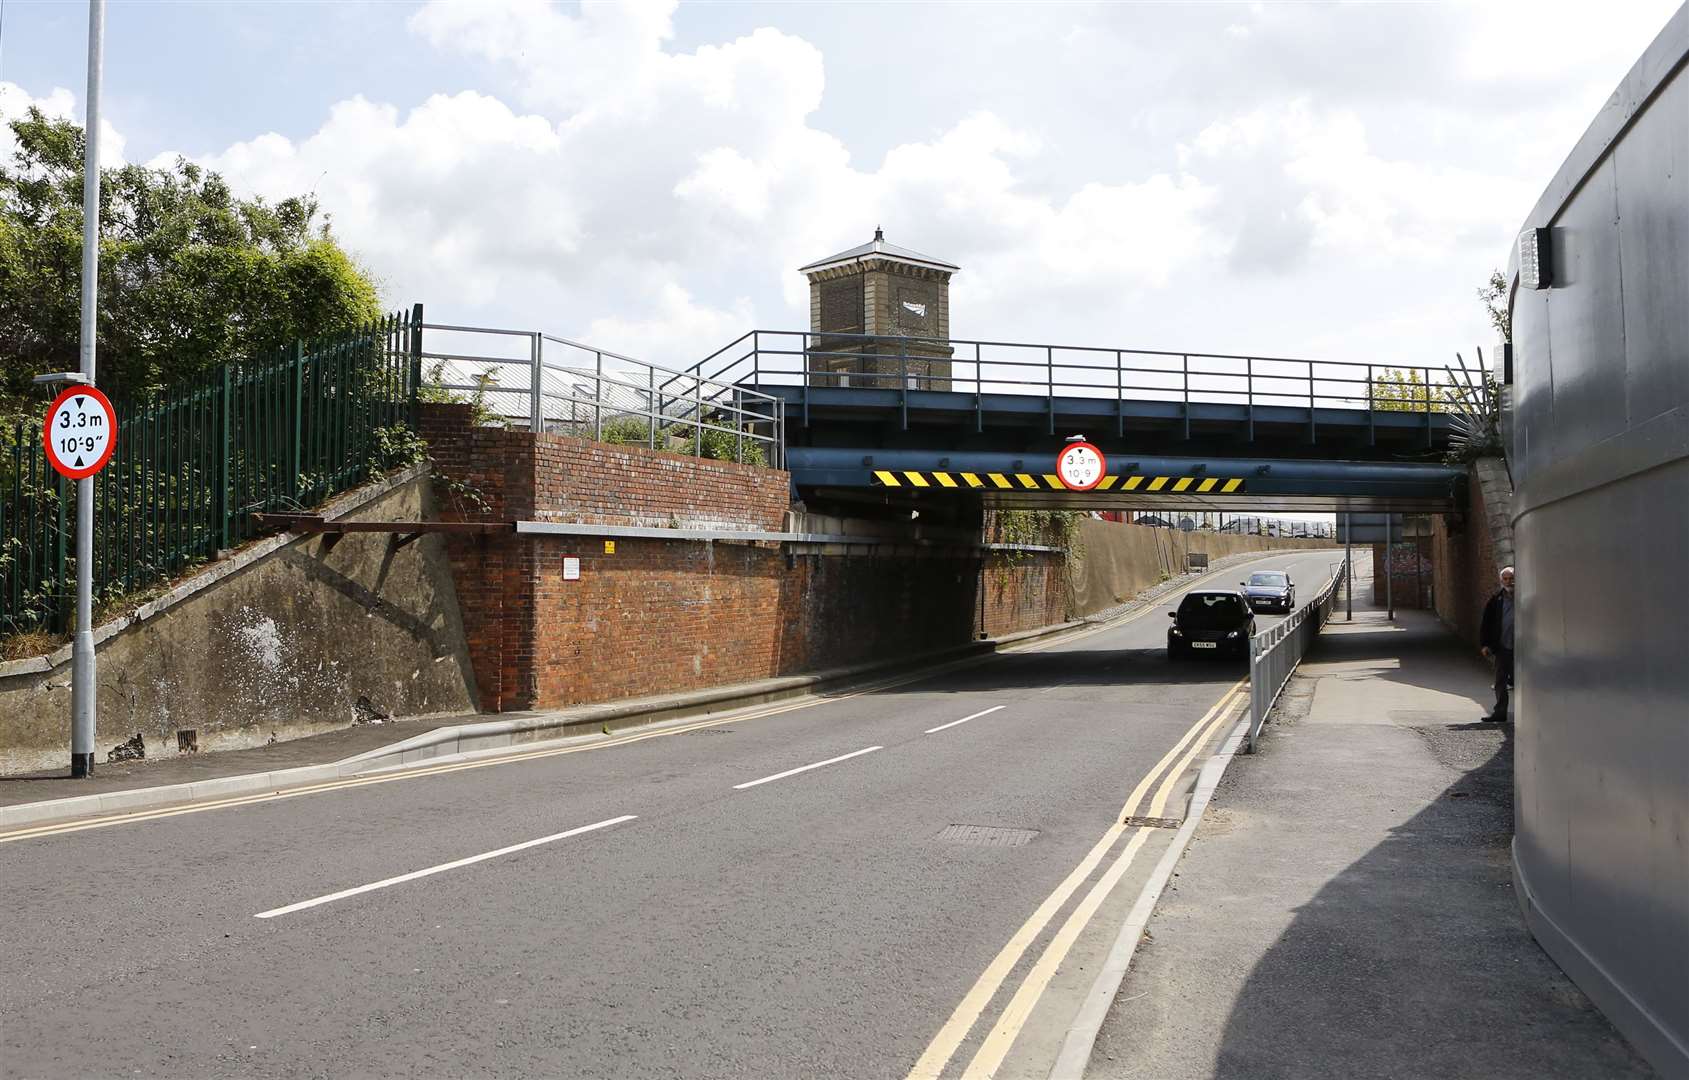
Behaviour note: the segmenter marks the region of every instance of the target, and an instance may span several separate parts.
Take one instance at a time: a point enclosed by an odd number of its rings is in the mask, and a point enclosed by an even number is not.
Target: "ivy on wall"
[[[999,510],[987,512],[985,531],[989,543],[1046,546],[1060,548],[1071,553],[1078,537],[1078,522],[1083,515],[1080,511]]]
[[[1049,547],[1065,552],[1064,569],[1070,578],[1083,556],[1082,545],[1079,540],[1079,522],[1084,515],[1082,511],[997,510],[986,512],[983,533],[986,543]],[[1005,586],[1016,566],[1030,559],[1032,552],[1014,550],[992,552],[991,560],[994,565],[999,588]]]

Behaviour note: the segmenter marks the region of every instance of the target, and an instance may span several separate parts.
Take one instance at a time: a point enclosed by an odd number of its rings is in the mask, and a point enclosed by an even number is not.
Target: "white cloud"
[[[695,169],[675,186],[674,193],[680,199],[691,201],[705,209],[719,209],[748,222],[763,221],[769,211],[771,176],[750,159],[732,147],[717,147],[701,154]]]
[[[359,98],[337,104],[319,130],[298,142],[269,133],[203,159],[240,187],[273,197],[312,189],[332,213],[336,232],[380,277],[394,303],[420,296],[438,310],[598,337],[619,352],[645,348],[659,362],[686,363],[760,324],[788,327],[806,324],[807,286],[794,266],[862,240],[881,221],[899,241],[966,262],[957,297],[982,309],[1013,298],[1020,303],[1057,289],[1089,296],[1159,285],[1213,243],[1202,222],[1214,192],[1190,177],[1159,174],[1122,182],[1078,184],[1070,193],[1030,190],[1015,170],[1045,151],[1037,137],[986,112],[964,117],[929,139],[897,146],[872,170],[858,166],[839,139],[811,125],[825,80],[821,52],[800,39],[769,29],[683,54],[665,52],[667,7],[586,7],[574,18],[542,4],[492,7],[439,3],[423,8],[412,24],[431,40],[509,66],[532,113],[478,91],[431,98],[408,113]],[[619,75],[594,96],[593,79],[560,72],[585,56],[608,57]]]
[[[580,15],[571,17],[544,0],[504,0],[498,4],[476,0],[432,0],[410,19],[410,26],[438,49],[462,51],[520,71],[523,97],[532,104],[569,112],[640,100],[653,91],[675,59],[662,52],[662,44],[672,35],[671,21],[677,0],[635,0],[623,3],[588,0],[580,5]]]
[[[320,130],[298,143],[271,132],[203,160],[238,187],[273,199],[312,190],[331,213],[336,233],[386,282],[390,301],[449,295],[466,308],[494,303],[507,289],[525,293],[527,282],[567,279],[579,262],[585,229],[577,203],[556,196],[549,179],[567,170],[561,134],[543,117],[519,115],[494,98],[467,91],[453,96],[435,96],[403,116],[395,108],[357,98],[337,104]]]
[[[616,350],[637,357],[690,357],[695,360],[735,340],[753,327],[753,308],[748,298],[740,297],[722,309],[698,303],[679,282],[669,280],[657,288],[651,304],[638,316],[611,315],[595,319],[585,327],[588,342],[617,342]]]
[[[1304,99],[1261,107],[1206,127],[1181,153],[1181,160],[1198,173],[1220,172],[1257,195],[1269,192],[1268,206],[1243,194],[1232,200],[1233,206],[1248,207],[1253,218],[1236,225],[1242,243],[1267,240],[1260,230],[1271,227],[1283,250],[1245,250],[1247,258],[1269,266],[1292,264],[1312,247],[1358,268],[1410,260],[1434,263],[1454,251],[1475,246],[1494,251],[1510,226],[1510,218],[1498,216],[1498,208],[1528,208],[1533,191],[1516,178],[1434,160],[1387,158],[1372,150],[1365,121],[1352,109],[1316,110]],[[1278,216],[1263,228],[1263,217],[1276,211]]]
[[[716,9],[678,9],[673,1],[556,6],[535,0],[488,3],[434,0],[408,21],[441,92],[408,109],[380,102],[380,88],[336,104],[301,137],[263,134],[201,157],[241,188],[274,197],[315,190],[341,238],[382,281],[390,304],[426,300],[434,318],[543,328],[684,365],[755,326],[805,327],[808,287],[794,267],[864,240],[881,223],[892,241],[960,263],[951,322],[957,335],[1274,352],[1396,350],[1384,362],[1420,361],[1487,332],[1471,291],[1504,255],[1513,229],[1595,109],[1642,42],[1632,19],[1567,7],[1547,10],[1533,61],[1510,35],[1519,13],[1466,6],[1085,7],[1048,10],[913,8],[898,13],[922,42],[943,31],[946,50],[918,50],[919,71],[895,60],[896,38],[863,64],[878,12],[865,8],[820,36],[767,27],[683,35]],[[853,127],[861,117],[894,118],[870,155]],[[68,116],[74,96],[57,90],[43,98]],[[1588,33],[1588,61],[1560,35]],[[0,86],[0,112],[23,95]],[[795,26],[787,8],[756,12]]]
[[[81,121],[82,117],[76,107],[77,100],[72,92],[62,87],[56,87],[43,96],[37,98],[13,82],[0,82],[0,163],[10,166],[18,144],[10,129],[9,121],[24,117],[32,106],[49,118]],[[125,140],[103,116],[99,148],[103,167],[113,167],[124,164]]]
[[[0,114],[10,119],[24,115],[31,106],[38,108],[47,116],[57,119],[73,119],[76,115],[76,99],[70,90],[58,86],[41,97],[34,97],[21,87],[11,82],[0,82]],[[10,138],[9,132],[5,137]]]

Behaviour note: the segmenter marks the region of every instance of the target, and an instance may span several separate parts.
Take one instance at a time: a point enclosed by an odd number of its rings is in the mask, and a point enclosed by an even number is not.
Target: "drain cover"
[[[1144,827],[1178,829],[1183,823],[1182,819],[1176,818],[1138,816],[1134,815],[1126,818],[1123,823],[1126,827]]]
[[[723,735],[733,733],[729,730],[715,727],[710,727],[706,728],[696,729],[683,733],[689,735]]]
[[[1019,829],[966,824],[951,824],[935,837],[941,841],[975,846],[998,847],[1012,847],[1026,845],[1038,834],[1036,830]]]

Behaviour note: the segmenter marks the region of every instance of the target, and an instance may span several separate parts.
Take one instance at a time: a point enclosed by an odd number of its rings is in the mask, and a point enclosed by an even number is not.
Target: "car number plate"
[[[1190,644],[1194,648],[1201,648],[1212,649],[1217,648],[1218,643],[1214,642],[1194,641]]]

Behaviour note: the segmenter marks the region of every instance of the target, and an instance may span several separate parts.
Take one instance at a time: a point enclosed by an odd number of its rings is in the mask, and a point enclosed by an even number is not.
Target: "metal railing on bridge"
[[[534,431],[545,431],[739,462],[784,467],[784,411],[778,398],[747,386],[664,367],[595,346],[536,331],[426,323],[421,354],[424,384],[468,396],[496,415]]]
[[[1184,405],[1187,427],[1192,403],[1244,405],[1252,434],[1255,407],[1296,406],[1318,409],[1420,413],[1429,434],[1432,417],[1478,399],[1486,392],[1477,374],[1465,368],[1390,365],[1361,361],[1326,361],[1264,356],[799,331],[753,330],[689,368],[688,376],[755,387],[862,387],[908,391],[945,391],[982,397],[997,394],[1172,402]]]
[[[1252,638],[1250,644],[1250,671],[1251,715],[1246,742],[1248,751],[1253,752],[1266,719],[1292,674],[1305,656],[1333,611],[1338,590],[1350,579],[1347,560],[1339,564],[1313,601]]]

